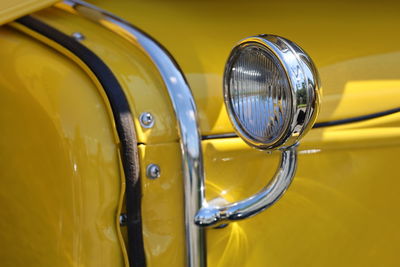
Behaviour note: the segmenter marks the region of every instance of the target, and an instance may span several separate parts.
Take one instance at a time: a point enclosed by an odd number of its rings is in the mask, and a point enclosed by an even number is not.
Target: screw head
[[[78,32],[75,32],[70,35],[76,40],[79,41],[81,41],[85,39],[85,37],[82,33]]]
[[[120,227],[121,225],[122,227],[127,225],[128,217],[127,219],[127,214],[123,213],[122,213],[119,218],[120,223]]]
[[[154,123],[154,118],[152,114],[148,112],[143,112],[140,116],[140,122],[143,128],[149,128],[153,127]]]
[[[159,166],[156,164],[150,164],[147,166],[146,173],[147,177],[151,179],[155,179],[159,178],[161,174],[161,170]]]

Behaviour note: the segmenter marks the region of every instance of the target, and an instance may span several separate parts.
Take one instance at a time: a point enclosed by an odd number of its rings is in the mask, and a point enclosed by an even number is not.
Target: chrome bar
[[[122,37],[142,49],[153,62],[158,69],[162,77],[167,89],[176,115],[177,127],[179,132],[182,156],[182,168],[184,177],[185,207],[186,245],[186,256],[187,266],[194,267],[202,267],[206,266],[204,237],[203,229],[194,223],[194,218],[197,211],[202,207],[205,202],[204,191],[204,175],[201,144],[201,137],[198,128],[196,106],[189,86],[185,78],[178,65],[169,53],[159,44],[149,36],[126,21],[111,14],[95,6],[79,0],[67,0],[56,5],[56,7],[72,13],[78,14],[99,24]]]
[[[276,202],[284,193],[290,185],[295,173],[297,165],[297,150],[295,145],[282,151],[280,165],[274,177],[267,186],[266,186],[258,193],[248,198],[241,201],[222,205],[209,203],[205,206],[196,214],[195,221],[199,226],[212,226],[229,223],[227,222],[245,219],[261,212]]]

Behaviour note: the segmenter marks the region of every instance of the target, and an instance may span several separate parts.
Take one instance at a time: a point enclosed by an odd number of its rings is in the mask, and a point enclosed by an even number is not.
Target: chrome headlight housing
[[[288,147],[297,143],[300,137],[306,133],[314,124],[319,108],[319,93],[320,89],[318,73],[310,57],[298,46],[292,42],[279,36],[269,35],[261,35],[244,39],[232,50],[225,68],[224,79],[224,97],[227,111],[236,131],[248,144],[261,149],[272,149]]]

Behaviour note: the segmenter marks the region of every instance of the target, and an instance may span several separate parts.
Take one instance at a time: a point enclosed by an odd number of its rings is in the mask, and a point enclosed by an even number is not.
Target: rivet
[[[127,214],[123,213],[122,213],[119,218],[120,226],[122,226],[122,227],[127,225],[128,217],[127,219]]]
[[[75,32],[70,35],[76,40],[79,41],[81,41],[85,39],[85,37],[82,33],[78,32]]]
[[[150,164],[147,166],[146,173],[147,177],[151,179],[156,179],[160,177],[161,173],[160,167],[156,164]]]
[[[140,116],[140,122],[143,128],[149,128],[153,127],[154,123],[154,118],[152,114],[148,112],[143,112]]]

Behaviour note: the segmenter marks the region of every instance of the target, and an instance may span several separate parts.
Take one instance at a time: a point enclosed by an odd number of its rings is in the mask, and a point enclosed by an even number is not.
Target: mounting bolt
[[[143,128],[149,128],[153,127],[154,123],[154,118],[152,114],[148,112],[143,112],[140,116],[140,122]]]
[[[82,33],[78,32],[75,32],[70,35],[77,41],[81,41],[85,39],[85,37]]]
[[[127,214],[123,213],[122,213],[119,218],[120,226],[122,227],[127,226],[127,222],[128,218],[127,219]]]
[[[159,166],[156,164],[150,164],[147,166],[146,173],[147,177],[151,179],[155,179],[159,178],[161,174],[161,170]]]

